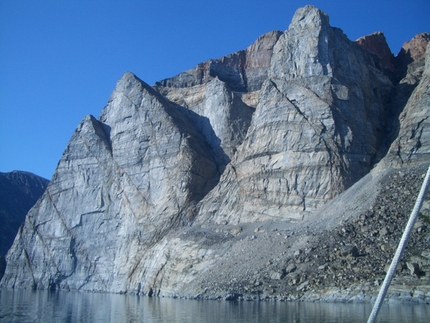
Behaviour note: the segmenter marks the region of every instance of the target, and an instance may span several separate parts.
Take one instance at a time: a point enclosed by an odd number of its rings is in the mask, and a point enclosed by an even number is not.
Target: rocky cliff
[[[49,181],[31,173],[19,171],[4,173],[0,173],[0,219],[2,224],[0,228],[0,280],[3,275],[4,269],[4,257],[11,246],[17,233],[19,228],[24,221],[27,213],[43,193],[47,186]]]
[[[217,298],[346,299],[371,297],[376,292],[374,282],[379,281],[413,203],[429,158],[429,85],[430,55],[427,33],[411,41],[394,59],[381,32],[352,42],[339,29],[330,26],[328,15],[313,6],[298,9],[288,29],[264,34],[245,50],[200,64],[195,68],[149,86],[131,73],[123,75],[98,119],[91,116],[85,118],[73,134],[45,194],[30,211],[7,257],[7,269],[0,286],[12,288],[43,288],[190,297]],[[425,301],[430,300],[428,274],[428,207],[426,203],[417,235],[404,266],[420,268],[411,276],[408,270],[399,271],[405,287],[399,295],[411,295],[411,289]]]

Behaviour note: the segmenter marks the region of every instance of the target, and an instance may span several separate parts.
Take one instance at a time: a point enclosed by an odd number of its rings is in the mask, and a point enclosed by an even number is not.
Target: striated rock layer
[[[218,222],[224,220],[235,223],[274,218],[279,219],[300,219],[346,189],[371,169],[381,144],[381,131],[385,126],[386,118],[385,103],[392,88],[390,79],[376,68],[375,58],[346,38],[342,31],[329,26],[327,15],[312,7],[306,7],[297,11],[289,28],[279,39],[275,46],[268,78],[260,91],[259,101],[246,137],[235,158],[229,165],[230,169],[222,179],[218,189],[212,191],[202,204],[201,218]],[[219,196],[231,196],[227,201],[220,201]]]
[[[217,167],[203,138],[194,128],[193,124],[181,114],[178,108],[130,73],[126,73],[118,82],[116,87],[98,120],[91,116],[86,117],[77,128],[65,151],[49,186],[44,195],[30,212],[24,225],[18,233],[18,243],[9,252],[10,259],[15,258],[16,262],[8,260],[8,269],[27,278],[12,283],[14,287],[31,286],[39,288],[52,288],[79,289],[103,291],[108,290],[118,291],[125,290],[124,284],[134,272],[147,248],[165,235],[170,229],[186,223],[192,215],[192,207],[215,183]],[[25,272],[33,267],[37,267],[38,271]]]
[[[381,32],[352,43],[339,28],[330,27],[328,15],[314,7],[308,6],[297,10],[287,31],[266,33],[246,50],[200,64],[195,68],[149,86],[129,72],[121,78],[99,118],[86,117],[75,131],[44,195],[30,211],[7,257],[7,268],[0,286],[12,288],[45,288],[171,296],[215,298],[350,299],[371,297],[375,292],[374,281],[382,277],[384,271],[372,269],[386,265],[380,251],[390,251],[401,231],[394,232],[404,224],[429,158],[429,47],[422,53],[413,45],[409,63],[393,57]],[[430,262],[427,234],[428,222],[422,220],[418,236],[404,266],[420,269],[401,283],[417,292],[423,301],[430,301],[428,281],[422,279]],[[399,177],[410,183],[407,196],[389,196],[399,182]],[[423,220],[427,219],[428,205],[424,206]],[[406,268],[400,275],[409,275]]]

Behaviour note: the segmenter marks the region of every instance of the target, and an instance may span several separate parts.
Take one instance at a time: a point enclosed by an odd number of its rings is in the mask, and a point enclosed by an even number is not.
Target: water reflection
[[[202,301],[140,297],[129,295],[95,294],[90,293],[17,290],[0,290],[0,322],[148,322],[152,323],[159,322],[185,323],[194,322],[204,323],[211,322],[237,322],[242,323],[265,322],[269,323],[292,322],[296,323],[313,322],[327,323],[332,322],[365,322],[371,310],[371,304],[296,303],[280,302],[250,302]],[[385,304],[382,309],[378,318],[378,322],[427,322],[430,315],[429,305]]]

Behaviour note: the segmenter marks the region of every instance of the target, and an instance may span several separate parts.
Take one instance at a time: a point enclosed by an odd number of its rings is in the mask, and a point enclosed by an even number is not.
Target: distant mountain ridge
[[[20,226],[24,221],[27,213],[43,193],[48,185],[49,181],[43,178],[28,172],[20,171],[13,171],[6,173],[0,173],[0,219],[2,224],[0,227],[0,257],[3,259],[11,246]]]
[[[381,32],[351,42],[339,28],[330,26],[327,14],[311,5],[297,10],[288,29],[264,34],[245,50],[199,64],[194,68],[150,86],[131,73],[125,73],[118,82],[99,118],[88,116],[84,118],[69,141],[45,194],[30,211],[7,256],[6,272],[0,283],[1,287],[75,290],[200,298],[251,299],[368,299],[375,294],[375,282],[381,275],[413,201],[423,172],[430,159],[429,89],[430,65],[429,34],[422,33],[406,44],[398,56],[392,55]],[[407,253],[404,266],[416,264],[422,273],[430,272],[428,207],[426,203],[412,249]],[[400,270],[402,291],[410,298],[411,290],[430,302],[429,281]]]

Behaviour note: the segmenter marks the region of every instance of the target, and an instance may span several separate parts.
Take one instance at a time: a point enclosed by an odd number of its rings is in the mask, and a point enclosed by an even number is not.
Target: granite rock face
[[[257,102],[258,93],[263,83],[267,79],[268,69],[270,65],[274,45],[282,33],[278,30],[264,34],[246,49],[215,60],[210,60],[200,64],[195,68],[184,72],[172,78],[163,80],[155,84],[154,88],[172,101],[187,108],[189,116],[197,126],[213,149],[217,152],[218,158],[222,164],[226,165],[233,157],[237,148],[242,142],[249,126],[253,112]],[[195,116],[204,117],[197,120]]]
[[[178,108],[130,73],[126,73],[118,82],[116,87],[98,120],[91,116],[86,117],[75,131],[65,151],[49,186],[43,196],[29,213],[25,223],[18,233],[18,242],[9,250],[7,271],[4,280],[8,287],[31,286],[37,288],[79,289],[101,291],[124,291],[126,282],[132,276],[146,249],[160,239],[172,228],[183,225],[192,219],[194,204],[214,185],[218,170],[207,144],[188,119],[184,118]]]
[[[404,67],[396,60],[388,60],[387,45],[382,34],[367,36],[356,42],[350,41],[340,29],[330,26],[328,16],[314,6],[298,9],[287,31],[266,33],[245,50],[200,64],[196,68],[149,86],[129,72],[123,75],[98,119],[91,116],[85,118],[74,133],[44,195],[30,211],[8,255],[6,272],[0,284],[4,287],[43,288],[205,298],[288,298],[328,298],[347,287],[345,279],[335,278],[341,275],[358,284],[372,283],[381,273],[368,268],[381,265],[378,250],[374,250],[375,235],[366,233],[369,210],[388,200],[381,181],[399,172],[415,183],[429,159],[428,99],[430,50],[423,56],[411,54],[413,61]],[[375,226],[381,230],[381,242],[391,243],[395,236],[386,239],[392,232],[390,217],[383,213]],[[401,208],[387,210],[401,220],[405,217],[414,192],[410,191]],[[414,245],[418,249],[427,247],[425,235]],[[365,231],[365,242],[357,243],[360,229]],[[329,263],[333,277],[323,277]],[[344,258],[353,259],[347,270]],[[350,290],[352,297],[363,289]],[[427,226],[423,225],[420,232],[426,232]]]
[[[246,137],[238,152],[236,159],[229,164],[231,168],[222,179],[219,188],[224,187],[226,191],[213,190],[201,205],[203,222],[210,221],[236,223],[265,219],[300,219],[346,189],[370,170],[374,162],[381,144],[380,130],[385,127],[386,117],[385,104],[392,89],[392,82],[376,67],[377,59],[346,38],[342,31],[329,26],[327,14],[309,6],[297,11],[289,28],[279,39],[274,48],[269,76],[259,93],[259,101]],[[223,201],[218,198],[226,195],[230,197]]]

